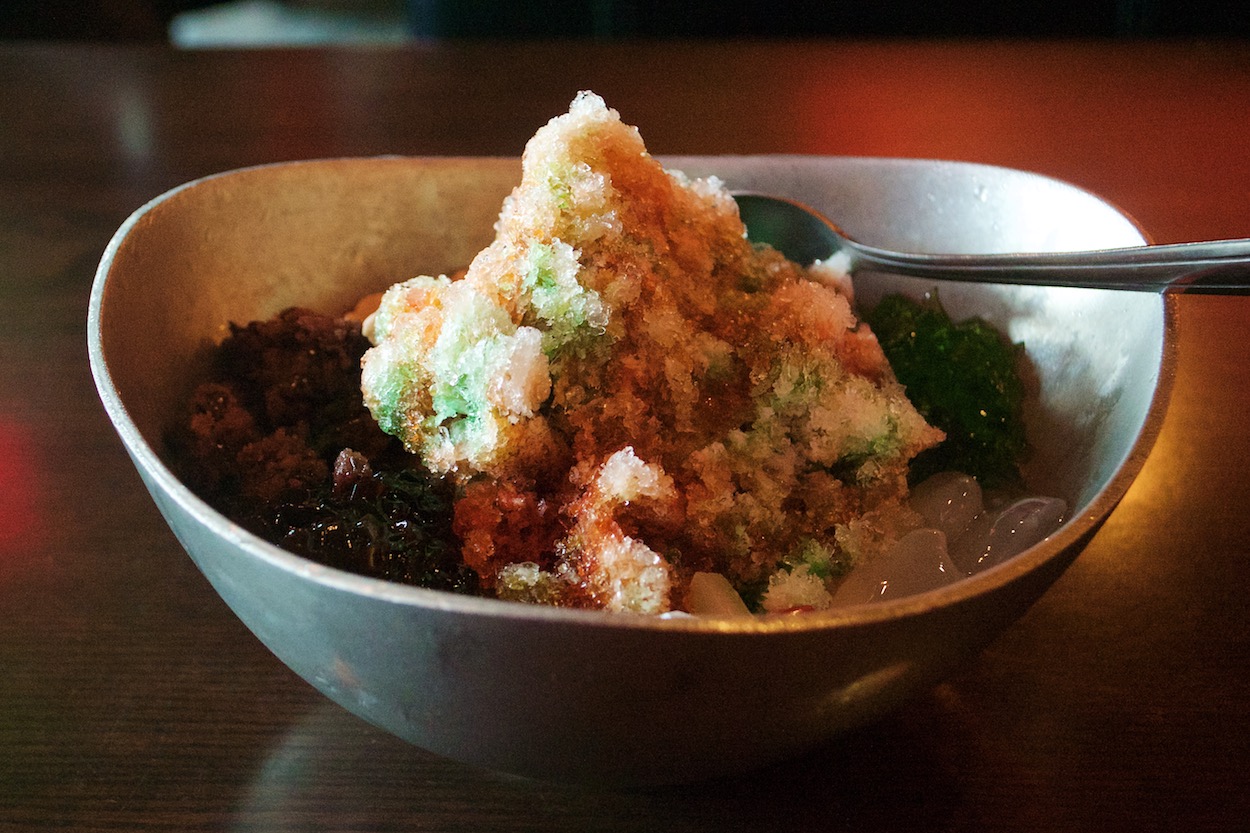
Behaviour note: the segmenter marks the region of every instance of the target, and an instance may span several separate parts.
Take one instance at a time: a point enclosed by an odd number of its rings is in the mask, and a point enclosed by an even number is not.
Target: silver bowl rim
[[[1177,360],[1175,299],[1169,294],[1159,295],[1164,326],[1159,371],[1145,420],[1123,462],[1100,491],[1051,536],[1001,564],[941,588],[903,598],[789,615],[667,617],[543,606],[430,589],[373,578],[322,565],[268,543],[225,517],[184,485],[140,433],[113,382],[103,348],[102,331],[106,288],[115,256],[128,235],[144,217],[173,196],[216,179],[267,168],[361,161],[361,157],[333,157],[251,165],[202,176],[171,188],[134,210],[111,237],[97,267],[89,298],[86,334],[90,369],[103,407],[129,454],[151,488],[159,489],[213,534],[267,564],[323,586],[393,604],[464,615],[620,630],[753,635],[835,630],[915,617],[986,595],[1012,583],[1076,547],[1095,532],[1122,499],[1141,470],[1160,431],[1171,394]],[[975,163],[872,157],[872,161],[943,164],[985,169],[999,167]],[[763,158],[856,159],[816,155],[764,155],[760,156],[688,157],[702,160]],[[366,158],[408,161],[445,160],[457,158],[387,155]],[[458,157],[470,161],[516,161],[507,157]]]

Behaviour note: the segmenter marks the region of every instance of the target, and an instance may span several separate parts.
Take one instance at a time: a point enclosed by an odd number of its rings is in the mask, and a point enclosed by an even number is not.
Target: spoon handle
[[[850,240],[844,242],[844,248],[851,257],[853,268],[866,268],[914,276],[996,283],[1085,287],[1158,292],[1178,292],[1188,290],[1235,293],[1250,291],[1250,238],[1201,242],[1143,246],[1076,252],[985,255],[936,255],[903,253],[880,249]]]

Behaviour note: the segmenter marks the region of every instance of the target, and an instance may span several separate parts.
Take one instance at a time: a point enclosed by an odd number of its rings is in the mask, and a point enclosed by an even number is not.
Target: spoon
[[[1221,294],[1240,294],[1250,291],[1250,238],[1161,245],[1147,245],[1076,252],[1000,254],[922,254],[891,251],[855,241],[817,211],[801,203],[785,198],[741,191],[733,195],[751,241],[769,244],[792,260],[805,265],[843,251],[850,259],[849,271],[864,268],[917,277],[975,282],[1096,288],[1156,292],[1194,291]]]

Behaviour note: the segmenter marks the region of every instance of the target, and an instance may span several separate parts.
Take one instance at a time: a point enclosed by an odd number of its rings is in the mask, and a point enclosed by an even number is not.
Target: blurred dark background
[[[861,0],[512,0],[239,0],[228,2],[196,0],[3,0],[0,4],[0,39],[184,41],[181,45],[210,45],[491,37],[647,37],[1024,37],[1213,38],[1250,36],[1250,5],[1236,0]]]

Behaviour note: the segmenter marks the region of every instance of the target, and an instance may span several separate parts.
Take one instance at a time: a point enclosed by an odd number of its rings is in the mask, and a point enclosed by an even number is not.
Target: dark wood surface
[[[1171,411],[1144,472],[1096,539],[1048,594],[963,673],[883,722],[793,762],[733,781],[670,789],[606,792],[527,782],[444,761],[383,734],[333,705],[274,659],[222,605],[162,523],[98,405],[85,359],[84,326],[89,283],[108,237],[134,208],[172,186],[205,174],[255,163],[312,157],[382,154],[517,155],[533,129],[564,109],[578,88],[593,88],[638,126],[655,153],[811,153],[946,158],[1016,166],[1073,181],[1122,206],[1159,242],[1250,235],[1250,45],[1243,43],[804,43],[430,45],[378,50],[177,53],[163,48],[0,44],[0,830],[134,831],[441,830],[1239,830],[1250,817],[1250,476],[1250,298],[1179,298],[1179,368]]]

